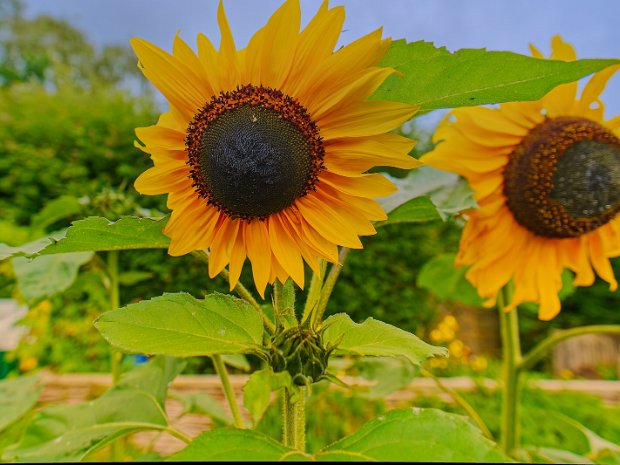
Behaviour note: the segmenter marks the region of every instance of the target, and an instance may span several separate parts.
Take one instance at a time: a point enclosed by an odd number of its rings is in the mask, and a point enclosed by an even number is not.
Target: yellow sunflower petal
[[[387,132],[399,126],[411,118],[417,112],[417,107],[396,102],[367,101],[348,108],[346,112],[328,115],[321,120],[316,120],[320,127],[322,137],[327,141],[342,137],[370,136]]]
[[[140,61],[142,73],[159,89],[170,102],[181,110],[189,122],[197,110],[203,106],[205,102],[210,96],[200,85],[200,80],[190,68],[178,59],[170,55],[159,48],[141,39],[134,38],[130,40],[133,48]]]
[[[278,213],[270,216],[268,223],[270,242],[272,250],[279,263],[285,271],[295,282],[299,286],[303,289],[304,285],[304,271],[302,257],[300,252],[295,242],[292,238],[285,223],[287,220],[282,218]]]
[[[252,221],[246,227],[246,245],[248,258],[251,262],[253,275],[256,289],[264,300],[264,294],[265,288],[268,282],[271,271],[271,253],[265,253],[271,250],[271,246],[269,240],[269,235],[265,223],[261,221]]]

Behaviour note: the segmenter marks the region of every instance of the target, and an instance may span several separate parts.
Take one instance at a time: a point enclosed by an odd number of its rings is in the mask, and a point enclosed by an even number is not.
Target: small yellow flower
[[[454,340],[448,345],[448,349],[451,356],[452,357],[456,358],[460,358],[463,356],[464,352],[464,345],[462,341],[458,340]]]
[[[32,370],[37,367],[38,363],[38,360],[34,357],[30,356],[25,358],[20,359],[19,365],[19,369],[23,372],[27,372]]]
[[[474,355],[470,358],[470,366],[473,370],[477,372],[481,372],[487,369],[488,365],[488,361],[484,356]]]

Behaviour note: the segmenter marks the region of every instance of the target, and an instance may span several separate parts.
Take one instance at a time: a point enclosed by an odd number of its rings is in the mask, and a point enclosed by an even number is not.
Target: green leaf
[[[162,232],[168,219],[167,217],[155,218],[124,217],[114,222],[101,217],[87,217],[89,218],[73,222],[69,228],[33,242],[17,247],[10,247],[4,244],[0,244],[0,259],[12,256],[24,256],[33,257],[39,255],[44,255],[73,252],[141,249],[168,248],[170,241]]]
[[[163,408],[163,401],[166,396],[168,385],[181,368],[183,362],[163,357],[151,361],[122,376],[118,383],[100,397],[92,401],[74,405],[60,405],[47,408],[38,413],[27,427],[20,443],[5,450],[3,459],[8,460],[35,462],[51,462],[78,461],[117,438],[133,432],[145,430],[162,430],[169,426]]]
[[[222,406],[221,403],[210,395],[204,392],[195,393],[176,395],[175,396],[183,405],[184,413],[195,413],[205,415],[209,417],[218,425],[226,426],[234,424],[232,418]]]
[[[463,416],[448,413],[435,409],[420,409],[415,408],[395,410],[366,424],[353,434],[327,447],[320,454],[327,452],[336,453],[335,459],[340,454],[357,454],[375,461],[454,462],[476,462],[480,463],[497,462],[512,462],[512,460],[503,454],[494,443],[485,438],[480,431]]]
[[[281,317],[279,323],[285,328],[289,328],[297,325],[298,323],[295,313],[295,288],[292,279],[289,278],[284,285],[281,286],[281,301],[277,303],[280,307],[280,313],[277,317]]]
[[[287,371],[274,373],[270,367],[262,370],[254,372],[250,377],[248,381],[243,387],[244,397],[244,405],[251,415],[255,426],[260,422],[270,402],[272,392],[282,387],[291,385],[291,377]]]
[[[152,359],[147,363],[138,366],[123,375],[117,382],[114,388],[116,390],[129,390],[142,391],[151,395],[155,398],[162,408],[164,408],[169,385],[179,375],[187,363],[180,359],[173,357],[160,356]]]
[[[418,105],[422,112],[438,109],[516,101],[537,100],[558,85],[577,80],[612,65],[619,64],[620,60],[606,59],[588,59],[569,62],[534,58],[510,52],[488,51],[481,49],[464,49],[451,53],[445,47],[437,48],[431,43],[420,41],[408,43],[403,39],[392,43],[380,66],[392,67],[401,72],[404,76],[394,75],[388,78],[372,97],[378,100],[390,100]]]
[[[146,354],[162,354],[181,357],[220,354],[248,353],[255,352],[262,342],[263,327],[260,315],[245,301],[231,296],[217,293],[206,296],[204,300],[198,300],[186,293],[168,294],[104,313],[94,322],[95,326],[109,343],[124,352]]]
[[[360,376],[376,383],[360,391],[361,395],[367,398],[374,399],[381,399],[392,393],[405,388],[412,381],[416,374],[416,370],[407,359],[400,357],[359,357],[353,364]]]
[[[57,221],[80,213],[82,209],[78,199],[69,195],[63,195],[48,202],[38,213],[33,216],[30,227],[37,230],[43,230]]]
[[[34,257],[42,250],[53,242],[64,237],[66,233],[66,229],[64,230],[55,232],[50,234],[50,235],[22,245],[13,247],[0,243],[0,260],[2,260],[11,257],[23,256]]]
[[[430,345],[420,339],[416,336],[401,329],[375,319],[369,318],[360,324],[353,322],[347,314],[341,313],[329,317],[324,323],[325,329],[323,333],[323,339],[326,346],[337,345],[336,353],[347,354],[381,356],[403,356],[415,365],[419,365],[424,360],[433,356],[447,356],[447,349]]]
[[[433,258],[424,264],[420,270],[417,280],[417,285],[422,288],[428,290],[441,300],[460,302],[473,307],[482,307],[483,299],[479,297],[476,290],[465,277],[467,269],[462,267],[456,268],[454,264],[455,262],[456,254],[443,254]]]
[[[421,196],[409,200],[397,207],[388,214],[388,219],[384,222],[380,223],[375,226],[383,226],[388,224],[405,223],[424,222],[438,220],[442,219],[442,216],[435,205],[429,197],[425,196]]]
[[[32,260],[24,257],[14,257],[13,262],[13,269],[17,278],[18,288],[23,297],[30,302],[64,291],[75,281],[80,267],[91,260],[94,252],[77,252],[75,253],[67,253],[50,256],[39,256]]]
[[[221,430],[207,431],[196,438],[183,450],[167,459],[169,461],[199,461],[203,462],[232,461],[280,461],[285,460],[292,461],[309,460],[305,455],[287,448],[282,444],[263,434],[255,431],[238,429],[232,430]]]
[[[152,429],[164,429],[167,425],[167,421],[157,401],[145,392],[135,391],[108,391],[108,392],[94,401],[76,405],[64,405],[48,408],[37,414],[26,430],[22,442],[15,448],[7,448],[3,459],[30,462],[53,462],[78,461],[88,454],[120,436],[136,431]]]
[[[465,210],[477,207],[477,203],[473,200],[473,193],[466,180],[453,173],[444,172],[430,167],[422,167],[412,171],[405,178],[397,178],[386,175],[397,187],[398,191],[392,195],[378,200],[388,213],[388,220],[376,224],[377,227],[395,223],[432,221],[440,219],[444,220]]]
[[[227,365],[242,371],[247,372],[251,370],[251,367],[246,357],[242,354],[223,354],[222,357],[223,362]]]
[[[10,380],[4,380],[0,382],[0,433],[9,427],[33,409],[39,397],[42,388],[37,386],[38,378],[33,376],[26,376]]]

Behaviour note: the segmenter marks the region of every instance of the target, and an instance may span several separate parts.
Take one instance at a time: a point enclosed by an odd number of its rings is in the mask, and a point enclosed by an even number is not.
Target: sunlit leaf
[[[485,438],[480,431],[464,417],[434,409],[424,409],[413,408],[392,411],[366,424],[353,434],[327,447],[321,453],[327,452],[349,454],[359,454],[374,461],[393,462],[476,462],[480,463],[499,462],[512,462],[512,460],[503,454],[494,443]]]
[[[73,222],[71,226],[65,230],[54,233],[49,236],[21,246],[11,247],[0,243],[0,259],[12,256],[33,256],[74,252],[140,249],[167,248],[171,240],[162,233],[168,218],[149,218],[125,217],[113,222],[101,217],[89,217],[85,219]]]
[[[488,51],[481,49],[464,49],[451,53],[445,47],[437,48],[432,43],[421,41],[408,43],[403,39],[392,43],[380,65],[394,68],[403,74],[390,76],[374,95],[373,99],[398,101],[418,105],[422,112],[437,109],[516,101],[537,100],[558,85],[576,80],[620,62],[613,59],[586,59],[569,62],[539,59],[510,52]]]
[[[278,461],[287,460],[291,461],[310,460],[305,455],[287,448],[282,444],[263,434],[250,430],[226,430],[220,429],[206,432],[199,436],[183,450],[167,459],[175,462],[190,461],[214,462],[221,461],[239,461],[243,462],[252,461]]]
[[[144,354],[162,354],[181,357],[218,354],[251,353],[262,344],[263,325],[261,317],[246,301],[227,295],[216,293],[208,295],[202,300],[198,300],[186,293],[168,294],[111,311],[105,313],[95,321],[95,326],[109,343],[124,352]]]
[[[442,347],[437,347],[426,343],[413,334],[396,327],[372,318],[369,318],[360,324],[353,322],[347,314],[341,313],[329,317],[324,323],[325,329],[323,339],[326,346],[333,345],[337,346],[336,352],[342,354],[368,355],[379,356],[401,356],[406,358],[415,365],[419,365],[422,361],[430,357],[447,355],[447,350]]]

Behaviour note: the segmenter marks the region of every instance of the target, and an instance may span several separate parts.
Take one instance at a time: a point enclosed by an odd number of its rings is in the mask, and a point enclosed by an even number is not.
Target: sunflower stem
[[[286,447],[301,451],[305,451],[306,440],[305,421],[305,413],[306,393],[307,387],[302,386],[295,402],[291,402],[291,395],[287,387],[283,387],[283,405],[282,409],[283,419],[283,442]]]
[[[235,427],[239,429],[245,429],[245,424],[241,415],[239,407],[224,363],[220,355],[212,355],[211,358],[213,362],[215,370],[221,380],[222,388],[231,410],[233,416]]]
[[[520,443],[521,411],[521,375],[520,366],[522,362],[519,334],[518,317],[517,308],[508,311],[504,309],[511,300],[511,289],[506,285],[498,297],[498,306],[502,346],[502,379],[503,383],[501,423],[501,446],[505,453],[513,456]]]
[[[518,368],[522,372],[529,369],[546,355],[552,347],[569,338],[575,337],[580,335],[597,333],[601,334],[620,335],[620,325],[591,325],[563,330],[559,331],[545,339],[528,352],[523,358]]]
[[[275,325],[273,324],[260,305],[252,295],[242,283],[238,281],[234,289],[237,295],[248,302],[259,313],[263,320],[264,327],[269,334],[275,334]],[[208,264],[209,256],[204,250],[200,250],[192,252],[193,255],[206,264]],[[219,273],[227,282],[229,279],[229,272],[225,269]]]
[[[320,258],[320,273],[313,273],[301,321],[302,325],[311,318],[311,316],[318,305],[327,266],[327,262]]]
[[[332,265],[332,266],[321,291],[316,311],[313,313],[312,318],[311,327],[317,327],[321,322],[334,287],[336,282],[343,267],[345,261],[350,249],[342,247],[339,254],[339,262]]]

